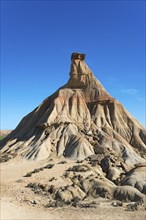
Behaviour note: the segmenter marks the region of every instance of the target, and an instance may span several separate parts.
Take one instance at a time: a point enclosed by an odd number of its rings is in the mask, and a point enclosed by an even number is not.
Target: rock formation
[[[39,106],[26,116],[22,120],[15,130],[2,141],[1,142],[1,146],[2,152],[17,153],[28,159],[32,159],[39,160],[48,158],[54,152],[56,152],[57,156],[62,156],[77,160],[78,159],[83,159],[91,155],[98,154],[106,154],[115,155],[121,159],[126,164],[132,165],[144,161],[143,157],[146,150],[146,131],[140,123],[115,99],[110,96],[98,80],[96,80],[93,74],[84,61],[85,57],[85,54],[73,53],[71,57],[71,64],[69,81],[52,95],[45,99]]]
[[[67,158],[76,161],[78,160],[89,161],[90,165],[83,167],[84,171],[90,171],[90,175],[77,177],[76,183],[72,183],[80,194],[80,197],[89,194],[93,196],[99,195],[122,200],[127,198],[136,201],[143,199],[143,195],[146,194],[145,170],[146,158],[146,130],[116,99],[111,97],[101,84],[95,77],[84,61],[86,54],[72,53],[71,60],[70,77],[67,83],[53,94],[47,98],[36,108],[22,119],[18,126],[6,137],[0,142],[1,146],[2,158],[8,155],[9,159],[17,156],[32,160],[44,160],[50,158]],[[70,191],[60,190],[56,191],[56,195],[63,197],[64,193],[72,198],[74,188],[70,185]],[[82,172],[82,166],[75,166],[73,171]],[[92,168],[95,166],[94,173]],[[76,177],[71,176],[74,180]],[[97,180],[98,175],[100,178]]]

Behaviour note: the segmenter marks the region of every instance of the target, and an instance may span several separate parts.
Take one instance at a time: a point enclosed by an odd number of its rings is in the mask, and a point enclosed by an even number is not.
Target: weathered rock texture
[[[15,130],[2,141],[1,142],[1,146],[2,152],[15,153],[18,149],[24,158],[37,160],[49,158],[53,151],[59,156],[68,157],[74,159],[83,159],[91,155],[104,153],[105,154],[116,155],[116,157],[120,157],[125,164],[132,165],[140,162],[144,162],[143,156],[146,151],[146,131],[140,123],[130,115],[118,101],[110,96],[98,80],[96,80],[93,74],[84,61],[85,54],[73,53],[71,59],[70,78],[66,85],[59,89],[52,95],[45,99],[39,106],[26,116],[22,120]]]
[[[146,131],[142,125],[115,99],[110,96],[101,84],[95,77],[84,61],[86,54],[72,53],[71,60],[70,77],[67,83],[53,94],[47,98],[36,108],[30,113],[24,117],[15,130],[11,132],[8,136],[1,141],[2,160],[5,161],[5,155],[9,155],[9,157],[20,156],[27,159],[36,160],[44,160],[55,156],[69,158],[75,160],[82,160],[88,157],[91,165],[96,167],[94,175],[96,179],[87,177],[84,181],[80,180],[78,184],[74,183],[76,187],[76,193],[79,192],[81,198],[83,194],[105,196],[122,200],[131,199],[131,201],[141,200],[146,192],[145,171],[146,135]],[[100,179],[96,180],[98,171],[104,180],[104,184]],[[58,191],[58,195],[63,197],[65,192]],[[80,189],[84,191],[81,195]],[[70,200],[73,194],[70,194]],[[118,184],[122,186],[117,187]]]

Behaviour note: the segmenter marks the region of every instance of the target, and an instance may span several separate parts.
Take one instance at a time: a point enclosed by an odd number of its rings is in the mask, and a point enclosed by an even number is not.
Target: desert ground
[[[45,181],[55,176],[57,177],[62,174],[64,170],[70,166],[76,163],[73,161],[69,161],[65,164],[60,164],[61,159],[55,160],[56,169],[49,170],[45,170],[39,173],[34,173],[30,178],[24,176],[33,170],[38,168],[44,166],[45,161],[38,162],[25,160],[21,159],[15,158],[0,164],[1,180],[1,187],[0,185],[1,193],[1,215],[0,213],[1,220],[5,220],[28,219],[28,220],[35,219],[99,219],[97,220],[107,219],[111,220],[113,219],[120,220],[124,219],[125,220],[146,220],[146,214],[145,209],[140,208],[134,211],[128,209],[128,203],[122,203],[122,206],[118,206],[117,203],[108,199],[101,198],[97,198],[94,206],[87,206],[75,207],[71,206],[55,207],[51,207],[49,208],[45,207],[49,199],[45,196],[35,194],[30,188],[26,187],[28,183],[32,182],[33,180],[38,181]],[[50,161],[53,163],[55,161]]]

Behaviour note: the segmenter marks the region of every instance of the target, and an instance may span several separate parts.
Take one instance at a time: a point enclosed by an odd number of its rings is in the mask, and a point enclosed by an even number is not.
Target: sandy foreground
[[[0,220],[15,220],[20,219],[30,220],[53,219],[51,220],[60,219],[68,219],[72,220],[77,219],[92,219],[104,220],[102,219],[111,220],[146,220],[146,213],[144,210],[132,211],[126,211],[126,205],[122,207],[115,207],[111,205],[112,201],[101,199],[99,199],[99,202],[96,208],[92,207],[93,208],[86,208],[72,207],[68,206],[55,208],[45,208],[44,206],[47,202],[47,198],[42,197],[34,195],[34,194],[30,189],[26,188],[27,180],[24,176],[25,174],[35,168],[40,167],[43,163],[30,162],[23,160],[14,159],[5,163],[0,163],[0,171],[1,177],[0,181],[1,185],[0,186],[1,194],[0,201],[1,205]],[[34,200],[37,201],[34,205]]]

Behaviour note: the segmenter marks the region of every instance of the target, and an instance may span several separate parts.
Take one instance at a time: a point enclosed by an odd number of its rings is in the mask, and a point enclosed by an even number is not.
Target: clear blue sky
[[[1,100],[1,129],[14,129],[23,117],[31,111],[56,90],[61,86],[66,83],[69,77],[70,61],[70,56],[72,52],[81,52],[86,53],[86,63],[93,72],[96,77],[103,85],[110,94],[121,102],[126,109],[138,120],[145,126],[145,1],[138,0],[136,1],[103,1],[76,1],[78,0],[70,1],[48,1],[9,1],[5,0],[1,2]]]

